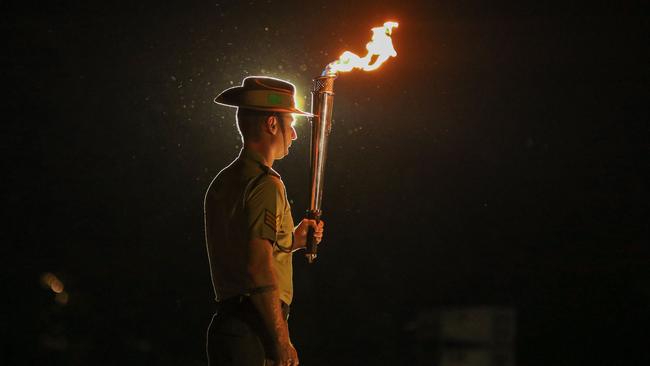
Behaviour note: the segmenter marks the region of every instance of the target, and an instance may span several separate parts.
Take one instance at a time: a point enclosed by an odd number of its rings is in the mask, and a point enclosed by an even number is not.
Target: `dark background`
[[[372,27],[391,19],[401,22],[393,37],[398,56],[373,73],[353,72],[338,77],[324,204],[327,232],[317,263],[309,267],[300,255],[295,258],[295,297],[291,322],[292,337],[305,365],[413,364],[418,342],[406,326],[421,313],[440,306],[493,305],[513,307],[517,312],[517,364],[522,365],[630,365],[647,358],[648,264],[648,73],[646,17],[638,4],[592,2],[587,5],[540,2],[433,1],[429,2],[312,1],[307,3],[271,1],[192,2],[136,1],[119,5],[84,1],[2,2],[2,34],[8,39],[1,54],[3,79],[2,154],[7,166],[3,179],[5,285],[2,364],[103,365],[204,365],[204,333],[214,307],[203,236],[202,199],[208,183],[241,149],[232,110],[211,103],[217,93],[249,75],[273,75],[296,83],[303,107],[308,109],[310,80],[346,49],[362,54]],[[306,209],[309,123],[302,119],[291,155],[274,166],[283,175],[296,218]],[[70,300],[63,306],[39,280],[48,271],[62,280]]]

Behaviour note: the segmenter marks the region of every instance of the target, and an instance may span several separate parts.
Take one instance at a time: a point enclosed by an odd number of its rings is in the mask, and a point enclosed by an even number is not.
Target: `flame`
[[[347,72],[357,68],[367,71],[371,71],[380,67],[380,65],[391,57],[395,57],[397,54],[393,46],[391,37],[392,29],[399,27],[397,22],[387,21],[383,26],[372,28],[373,35],[371,41],[365,46],[368,52],[363,58],[349,51],[345,51],[336,61],[330,63],[325,69],[324,74],[335,74],[338,72]]]

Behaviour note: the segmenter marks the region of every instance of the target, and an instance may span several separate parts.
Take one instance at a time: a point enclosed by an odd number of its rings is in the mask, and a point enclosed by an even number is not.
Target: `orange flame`
[[[349,51],[345,51],[337,60],[329,64],[325,69],[324,74],[335,74],[338,72],[347,72],[357,68],[367,71],[371,71],[380,67],[382,63],[391,57],[395,57],[397,54],[393,46],[391,37],[392,29],[399,27],[397,22],[388,21],[381,27],[372,28],[373,35],[371,41],[365,46],[368,52],[363,58]]]

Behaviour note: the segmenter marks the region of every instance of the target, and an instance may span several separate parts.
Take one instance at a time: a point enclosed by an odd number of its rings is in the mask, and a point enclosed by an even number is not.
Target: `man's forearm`
[[[261,317],[273,341],[279,344],[285,342],[289,342],[289,336],[288,327],[281,309],[278,290],[274,285],[273,288],[265,291],[251,294],[250,298]]]
[[[251,248],[251,259],[249,265],[249,274],[252,285],[249,290],[250,294],[250,298],[261,317],[267,330],[275,342],[279,344],[289,342],[289,336],[288,327],[280,306],[279,291],[277,287],[277,281],[273,267],[272,246],[266,240],[260,239],[255,239],[250,242]]]

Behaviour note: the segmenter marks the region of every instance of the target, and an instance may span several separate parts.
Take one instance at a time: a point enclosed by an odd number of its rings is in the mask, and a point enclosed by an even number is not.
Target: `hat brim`
[[[224,91],[215,98],[214,102],[221,105],[230,107],[248,109],[262,111],[285,113],[300,115],[308,117],[312,117],[315,116],[311,113],[300,110],[294,107],[268,107],[256,106],[242,103],[241,99],[241,95],[245,88],[241,87],[233,87]]]
[[[302,111],[296,108],[289,109],[283,108],[267,108],[257,107],[241,106],[237,106],[218,103],[226,106],[239,108],[242,109],[248,109],[252,110],[263,111],[283,113],[287,113],[309,117],[314,117],[315,115],[308,112]]]

